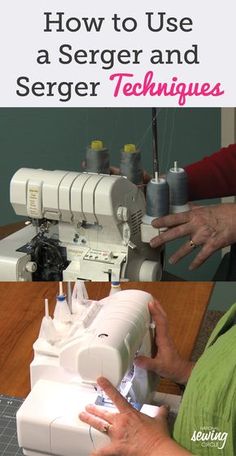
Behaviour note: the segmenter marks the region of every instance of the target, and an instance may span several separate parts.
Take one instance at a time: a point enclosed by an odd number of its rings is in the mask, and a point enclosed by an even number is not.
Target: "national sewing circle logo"
[[[215,448],[219,450],[221,450],[225,447],[228,435],[228,433],[226,432],[222,432],[219,428],[210,426],[205,426],[207,427],[201,427],[200,430],[194,430],[193,434],[191,438],[191,441],[196,442],[200,442],[201,446],[206,448],[207,447]]]

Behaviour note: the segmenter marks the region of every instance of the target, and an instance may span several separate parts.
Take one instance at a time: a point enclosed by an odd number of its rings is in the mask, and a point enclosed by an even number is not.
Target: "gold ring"
[[[196,249],[196,244],[191,240],[190,241],[190,247],[194,249],[195,247]]]
[[[104,424],[102,432],[105,433],[107,433],[107,435],[111,427],[111,424],[107,423],[108,424]]]

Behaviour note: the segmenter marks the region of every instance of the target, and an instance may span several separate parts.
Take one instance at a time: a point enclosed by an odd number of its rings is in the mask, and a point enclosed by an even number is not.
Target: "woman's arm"
[[[195,163],[189,165],[185,167],[188,177],[188,181],[189,201],[195,201],[193,200],[213,198],[236,195],[236,144],[232,144],[225,148],[220,149],[219,151]]]

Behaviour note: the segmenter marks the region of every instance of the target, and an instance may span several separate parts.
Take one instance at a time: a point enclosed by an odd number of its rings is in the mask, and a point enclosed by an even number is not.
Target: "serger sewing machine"
[[[158,235],[158,231],[145,224],[141,234],[142,219],[146,211],[146,205],[143,191],[125,177],[84,172],[50,171],[22,168],[15,173],[10,183],[10,200],[15,213],[29,219],[28,226],[0,241],[0,281],[56,280],[70,281],[78,279],[100,281],[119,281],[123,279],[138,281],[153,281],[160,280],[162,272],[161,249],[152,249],[149,244],[150,234],[146,235],[145,227]]]
[[[143,175],[140,150],[133,144],[126,144],[121,151],[120,171],[122,176],[110,175],[109,153],[102,141],[92,141],[86,152],[86,172],[52,171],[22,168],[15,173],[10,183],[10,201],[16,214],[29,218],[28,226],[0,242],[0,281],[34,280],[70,280],[117,281],[123,280],[144,281],[155,281],[161,279],[163,262],[163,248],[152,249],[149,244],[150,240],[159,234],[159,230],[152,228],[152,219],[171,213],[187,210],[187,176],[183,168],[178,168],[177,163],[168,172],[166,178],[160,177],[158,162],[156,112],[154,107],[153,118],[153,177],[146,187],[146,201],[143,190]]]
[[[61,290],[57,300],[53,319],[49,316],[47,302],[45,316],[42,322],[39,336],[34,345],[34,359],[30,365],[31,392],[17,413],[17,429],[19,445],[26,456],[87,456],[94,450],[106,445],[110,439],[107,435],[95,430],[79,420],[78,416],[87,404],[93,403],[109,408],[114,407],[110,400],[96,387],[96,379],[101,376],[107,377],[135,407],[152,416],[157,415],[157,407],[148,405],[157,386],[157,377],[142,369],[133,366],[133,360],[137,353],[151,355],[153,340],[153,327],[147,307],[152,295],[139,290],[131,290],[121,291],[100,301],[92,301],[88,299],[84,284],[78,283],[70,306]]]

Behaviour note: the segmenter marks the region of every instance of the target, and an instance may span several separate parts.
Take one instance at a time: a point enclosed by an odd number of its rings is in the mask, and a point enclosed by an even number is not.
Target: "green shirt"
[[[236,327],[235,323],[236,315],[236,303],[222,318],[218,323],[211,336],[204,352],[196,364],[189,379],[174,428],[173,437],[180,445],[187,449],[195,455],[219,456],[236,456]]]

